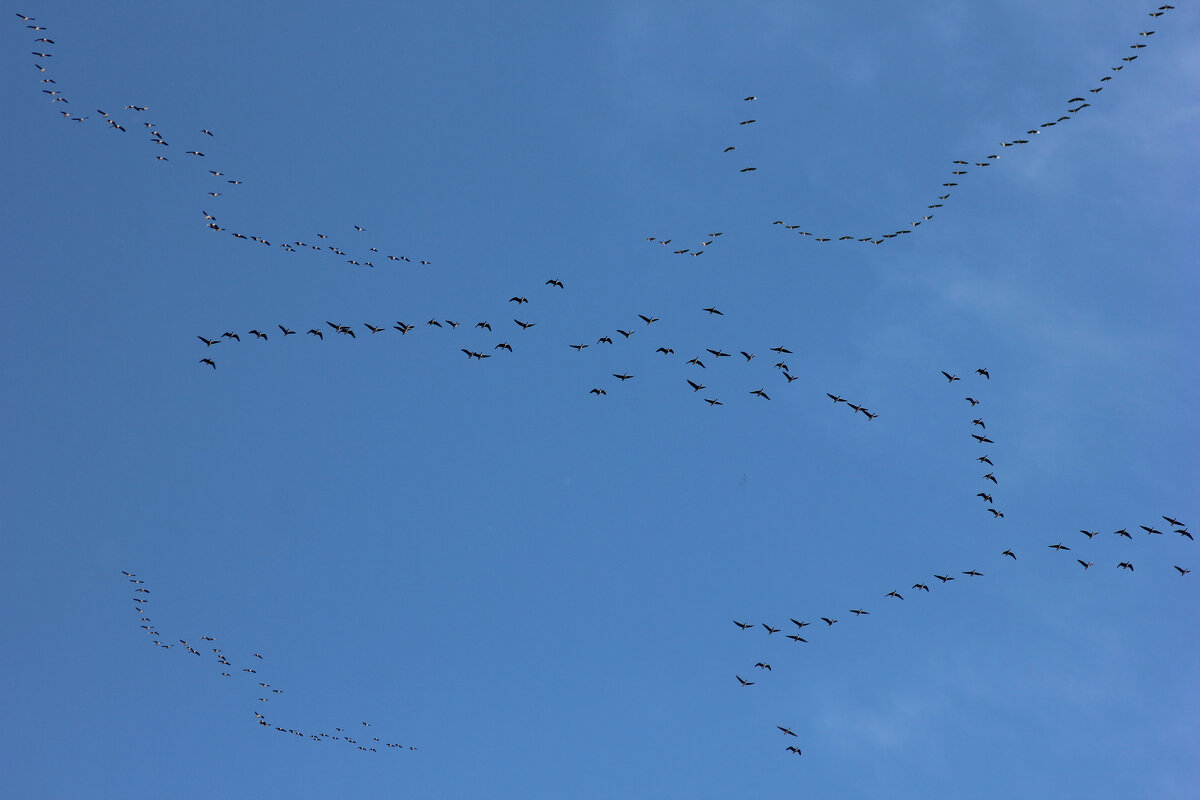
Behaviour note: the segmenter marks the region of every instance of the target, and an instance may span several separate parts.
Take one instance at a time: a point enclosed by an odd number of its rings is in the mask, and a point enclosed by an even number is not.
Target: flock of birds
[[[407,336],[417,331],[435,329],[445,334],[461,330],[459,351],[471,362],[518,352],[511,342],[525,335],[539,323],[514,317],[494,325],[486,319],[472,323],[433,316],[421,324],[397,320],[393,325],[365,323],[358,327],[341,322],[327,320],[302,330],[306,326],[262,325],[244,332],[247,340],[269,342],[271,337],[301,336],[312,341],[324,341],[326,336],[342,336],[355,340],[380,334]],[[724,358],[749,366],[760,357],[751,350],[698,347],[688,353],[691,357],[683,360],[672,344],[651,342],[658,345],[654,352],[667,359],[680,360],[689,373],[681,380],[695,395],[711,387],[702,382]],[[591,348],[623,345],[640,333],[650,331],[661,318],[639,313],[634,321],[610,331],[603,331],[595,341],[566,343],[565,348],[581,353]],[[218,362],[209,353],[213,347],[223,344],[241,344],[243,334],[233,330],[226,330],[219,334],[196,335],[206,354],[198,363],[215,370]],[[778,344],[764,350],[772,354],[768,361],[775,359],[773,367],[788,386],[799,379],[786,360],[795,351]],[[609,390],[638,377],[626,371],[610,374],[618,383],[604,382],[587,390],[592,396],[607,396]],[[869,421],[880,416],[865,406],[849,402],[832,393],[826,393],[835,403],[846,402],[848,407]],[[745,396],[771,400],[764,383],[754,388],[740,387]],[[519,310],[531,302],[527,295],[517,294],[507,300]],[[698,310],[709,317],[723,317],[724,313],[714,305]],[[700,395],[711,408],[725,404],[718,396]],[[545,281],[545,286],[561,290],[565,288],[561,280],[551,278]],[[492,337],[487,343],[478,344],[479,337]],[[502,334],[506,329],[513,337]]]
[[[1156,31],[1146,29],[1130,47],[1134,52],[1125,56],[1083,94],[1071,97],[1062,114],[1029,129],[1025,133],[999,144],[999,150],[973,159],[955,159],[936,199],[904,227],[887,233],[867,235],[819,234],[778,218],[771,223],[818,242],[847,241],[875,244],[906,235],[933,219],[968,173],[994,166],[1004,149],[1029,144],[1034,137],[1072,120],[1095,101],[1110,81],[1139,58],[1138,50],[1145,48]],[[294,336],[323,341],[326,336],[369,337],[395,330],[402,336],[437,327],[444,333],[460,330],[464,322],[434,316],[423,323],[365,324],[358,326],[328,320],[311,326],[261,325],[243,333],[233,330],[198,338],[206,350],[199,363],[215,370],[218,365],[210,350],[220,344],[222,353],[241,343],[244,334],[249,342]],[[261,680],[257,669],[264,657],[256,652],[250,656],[258,661],[235,664],[214,637],[202,636],[194,644],[182,639],[167,642],[149,616],[149,590],[134,573],[123,573],[134,586],[134,604],[142,628],[155,646],[165,650],[176,650],[211,660],[222,678],[253,681],[262,690],[258,702],[269,703],[284,691]],[[392,254],[383,255],[377,246],[360,247],[334,241],[326,234],[274,244],[265,236],[227,230],[214,214],[202,209],[204,223],[211,231],[229,234],[233,238],[294,253],[312,251],[341,258],[351,266],[375,268],[375,261],[430,265],[431,261]],[[488,319],[470,323],[457,335],[474,337],[455,340],[468,361],[481,361],[517,351],[510,340],[526,335],[538,322],[506,315],[495,327]],[[693,395],[699,395],[710,407],[725,405],[717,394],[705,392],[710,371],[727,358],[748,366],[758,359],[754,351],[704,347],[678,356],[672,344],[660,343],[655,352],[666,358],[680,360],[689,371],[682,379]],[[377,752],[377,748],[406,749],[402,744],[366,737],[370,723],[361,722],[362,740],[346,735],[346,730],[305,732],[272,723],[260,708],[253,713],[257,725],[288,735],[352,745],[365,752]],[[48,29],[32,17],[16,14],[35,36],[33,58],[49,103],[71,105],[47,65],[55,44]],[[636,321],[603,333],[594,341],[570,342],[565,345],[579,353],[590,348],[615,347],[641,333],[637,340],[645,339],[659,318],[638,313]],[[931,593],[931,586],[943,587],[956,580],[973,580],[985,576],[973,564],[969,570],[951,570],[920,577],[904,592]],[[647,242],[664,246],[677,256],[701,257],[724,233],[714,232],[683,248],[672,237],[646,236]],[[1096,563],[1077,556],[1101,533],[1097,530],[1079,529],[1087,540],[1068,545],[1060,541],[1044,546],[1057,557],[1072,558],[1086,572]],[[156,162],[170,162],[172,150],[159,125],[140,118]],[[221,168],[205,170],[211,183],[204,193],[208,203],[216,203],[228,187],[242,186],[245,181],[228,176]],[[793,351],[779,344],[768,349],[785,386],[797,380],[786,360]],[[794,628],[780,638],[807,645],[814,634],[806,629],[814,622],[787,616]],[[638,376],[624,371],[610,374],[617,383],[604,380],[587,391],[598,398]],[[853,414],[871,422],[880,415],[867,407],[826,391],[834,406],[844,403]],[[100,124],[114,132],[124,134],[137,125],[97,108]],[[971,419],[971,435],[979,445],[994,444],[982,415]],[[734,620],[740,631],[762,628],[769,638],[783,631],[787,623],[775,625]],[[974,458],[986,471],[980,479],[997,487],[999,483],[988,451]],[[993,502],[992,487],[986,484],[977,495],[996,520],[1005,517]],[[1172,532],[1191,541],[1193,536],[1179,519],[1162,515]],[[745,384],[739,389],[745,396],[771,400],[765,383],[749,390]],[[93,117],[60,107],[64,120],[85,124]],[[207,154],[195,145],[181,153],[188,160],[207,159]],[[906,600],[899,588],[878,595],[890,603]],[[123,110],[140,117],[150,110],[147,105],[128,104]],[[1165,535],[1155,524],[1137,526],[1149,537]],[[752,666],[763,674],[773,672],[771,664],[761,658]],[[531,301],[519,293],[508,300],[519,310]],[[830,631],[840,620],[832,615],[816,617]],[[1117,563],[1116,569],[1134,573],[1134,564],[1128,558]],[[1001,551],[999,558],[1018,561],[1012,545]],[[847,610],[857,619],[873,612],[862,606]],[[1111,532],[1114,536],[1132,540],[1135,536],[1124,527]],[[725,316],[715,305],[699,310],[711,317]],[[561,281],[553,277],[544,283],[552,290],[565,289]],[[1156,19],[1174,8],[1165,4],[1149,14]],[[757,684],[737,673],[736,680],[743,689]],[[785,738],[798,736],[789,726],[776,725]],[[941,372],[950,385],[961,380],[957,374]],[[757,124],[757,118],[741,119],[739,129]],[[202,127],[197,135],[208,138],[215,138],[213,131]],[[988,370],[975,369],[976,377],[991,380]],[[1171,565],[1181,577],[1192,571],[1179,565]],[[785,750],[801,756],[801,748],[790,743]],[[745,174],[756,172],[757,166],[745,165],[739,171]],[[726,154],[738,151],[737,145],[727,145],[722,152]],[[967,396],[972,412],[981,401]],[[367,232],[362,226],[354,225],[355,237]],[[748,95],[742,102],[752,103],[758,98]]]
[[[733,618],[732,623],[742,632],[761,628],[769,638],[788,629],[783,638],[797,644],[809,644],[813,634],[804,629],[814,625],[813,619],[824,624],[826,632],[841,621],[836,610],[828,616],[813,616],[808,619],[786,616],[795,629],[787,628],[787,623],[756,623]],[[956,580],[972,580],[986,576],[975,564],[964,570],[945,570],[915,577],[916,581],[904,591],[912,594],[931,593],[931,586],[944,587]],[[1071,546],[1059,541],[1044,546],[1057,557],[1069,552],[1082,570],[1090,570],[1097,562],[1076,556],[1101,533],[1097,530],[1080,529],[1079,533],[1087,538],[1084,542]],[[1175,517],[1162,515],[1161,519],[1171,527],[1172,532],[1189,541],[1195,541],[1186,524]],[[977,444],[996,444],[986,434],[986,425],[981,417],[972,420],[972,426],[985,432],[970,434]],[[879,594],[880,598],[892,602],[905,600],[900,587]],[[997,520],[1005,516],[992,506],[993,497],[986,490],[976,495],[989,504],[988,509]],[[999,560],[1017,561],[1016,545],[1009,544],[999,554]],[[752,666],[763,674],[775,672],[770,662],[760,657]],[[1113,567],[1119,571],[1136,572],[1130,556],[1126,556]],[[1152,523],[1135,526],[1151,537],[1166,535]],[[846,610],[856,619],[871,615],[871,611],[862,605]],[[757,681],[735,674],[738,687],[745,688],[756,685]],[[1112,531],[1112,535],[1133,541],[1134,537],[1126,527]],[[956,374],[942,370],[942,375],[950,385],[962,379]],[[987,368],[976,368],[975,375],[990,382],[991,377]],[[1181,577],[1191,573],[1190,569],[1176,564],[1171,567]],[[969,396],[964,398],[973,410],[981,404],[981,400]],[[976,461],[993,468],[989,455],[976,456]],[[997,477],[990,470],[982,479],[998,485]],[[800,749],[789,745],[787,751],[799,755]],[[786,734],[795,735],[790,729],[776,726]],[[846,401],[830,394],[835,404]]]
[[[1109,73],[1102,75],[1095,81],[1096,85],[1068,99],[1056,117],[1031,127],[1024,132],[998,144],[999,151],[968,159],[957,158],[951,161],[950,170],[933,200],[904,227],[885,233],[876,233],[868,235],[843,233],[817,233],[801,229],[807,226],[776,219],[771,223],[817,242],[855,242],[877,245],[911,233],[924,224],[930,222],[972,170],[981,170],[998,163],[1002,152],[1009,148],[1029,144],[1038,136],[1073,120],[1075,116],[1091,106],[1112,80],[1139,58],[1138,51],[1148,46],[1155,29],[1138,32],[1138,38],[1128,47],[1135,52],[1120,58],[1119,62],[1111,66]],[[1148,15],[1156,19],[1174,9],[1173,5],[1162,5]],[[756,167],[746,167],[739,170],[744,173],[756,171]],[[738,123],[744,125],[756,123],[754,118]],[[724,148],[726,153],[736,150],[734,146]],[[746,101],[754,101],[756,97],[746,97]]]
[[[333,242],[326,233],[315,233],[306,241],[299,240],[280,242],[276,246],[289,253],[312,251],[329,256],[343,257],[345,262],[360,267],[376,267],[374,260],[428,266],[433,263],[425,258],[411,258],[406,255],[382,254],[377,246],[372,245],[364,249],[360,246]],[[156,162],[169,164],[175,151],[162,133],[163,127],[147,119],[129,120],[126,116],[141,116],[150,111],[150,106],[131,103],[119,111],[94,110],[102,127],[124,134],[137,129],[139,121],[146,133],[149,150]],[[49,37],[50,29],[32,17],[17,12],[17,18],[38,36],[32,41],[39,49],[32,52],[35,67],[41,76],[42,92],[52,104],[72,105],[45,60],[56,54],[48,52],[56,42]],[[218,203],[228,188],[243,185],[246,181],[229,176],[218,164],[216,169],[208,168],[208,162],[197,162],[205,164],[206,184],[202,192],[207,204]],[[206,126],[191,134],[193,141],[186,146],[192,149],[178,151],[188,160],[208,159],[207,144],[217,136]],[[265,246],[273,246],[267,236],[230,231],[218,224],[217,217],[206,210],[201,210],[207,229],[218,232],[226,232],[236,239]],[[70,109],[60,108],[59,112],[66,121],[85,123],[94,118],[89,114],[81,115]],[[368,233],[363,226],[354,225],[356,233]]]
[[[134,586],[132,599],[141,629],[153,645],[167,651],[174,650],[210,660],[220,677],[258,685],[257,703],[270,703],[285,691],[271,683],[265,682],[261,668],[265,659],[262,654],[255,652],[235,663],[231,658],[238,658],[217,645],[217,638],[205,634],[192,641],[181,639],[167,641],[150,616],[150,590],[137,574],[123,570],[122,575]],[[254,721],[261,727],[288,735],[305,738],[317,742],[336,742],[353,746],[364,752],[379,752],[379,748],[414,751],[417,747],[394,742],[385,742],[367,730],[374,724],[363,721],[351,728],[356,736],[348,736],[346,728],[336,727],[331,731],[302,731],[273,723],[265,713],[269,706],[259,706],[253,713]]]

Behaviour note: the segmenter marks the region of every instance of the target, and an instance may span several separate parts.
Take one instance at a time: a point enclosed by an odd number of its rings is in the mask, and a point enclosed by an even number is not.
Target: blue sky
[[[128,1],[114,8],[31,0],[0,19],[5,256],[5,561],[3,785],[12,797],[64,797],[731,797],[797,791],[823,797],[1193,797],[1199,787],[1196,619],[1196,547],[1162,516],[1197,525],[1196,187],[1200,17],[1189,3],[1153,19],[1154,3],[922,3],[562,4],[254,3],[203,8]],[[874,420],[826,397],[829,392],[880,415]]]

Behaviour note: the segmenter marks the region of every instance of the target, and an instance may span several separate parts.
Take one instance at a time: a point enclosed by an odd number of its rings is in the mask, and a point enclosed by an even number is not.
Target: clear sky
[[[1200,12],[1189,2],[1154,18],[1155,3],[1099,2],[461,2],[21,3],[0,17],[4,349],[3,672],[0,790],[23,799],[131,797],[700,798],[760,797],[1193,798],[1200,792],[1196,544],[1164,515],[1200,531],[1200,358],[1197,354]]]

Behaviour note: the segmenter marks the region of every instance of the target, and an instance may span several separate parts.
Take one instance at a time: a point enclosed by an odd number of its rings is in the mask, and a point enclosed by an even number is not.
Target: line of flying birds
[[[381,255],[378,247],[371,246],[364,252],[358,252],[352,247],[330,243],[328,234],[318,233],[314,237],[321,245],[300,240],[279,243],[278,247],[288,252],[315,251],[330,255],[346,257],[345,262],[355,266],[375,267],[374,259],[429,266],[433,263],[427,259],[412,259],[404,255]],[[141,120],[142,125],[148,132],[155,160],[159,162],[169,162],[171,158],[159,149],[171,146],[162,133],[162,127],[153,122]],[[50,86],[41,90],[53,103],[71,104],[54,77],[48,77],[50,71],[39,61],[34,65],[43,76],[40,83]],[[127,129],[112,113],[97,108],[96,112],[110,130],[127,133]],[[243,180],[231,178],[220,168],[206,170],[210,178],[221,178],[226,185],[235,186],[244,184]],[[229,232],[233,238],[270,246],[271,242],[263,235]],[[207,211],[202,211],[208,229],[220,232],[227,230],[216,223],[216,217]],[[80,123],[90,120],[91,116],[78,116],[67,110],[60,110],[64,120]],[[205,186],[205,195],[210,203],[223,196],[223,192]],[[182,152],[193,158],[207,158],[206,154],[199,147]],[[146,105],[128,104],[122,110],[136,112],[146,112],[150,110]],[[36,45],[54,45],[56,41],[44,36],[34,39]],[[38,33],[47,32],[47,26],[31,24],[26,26]],[[35,59],[50,59],[53,54],[33,51]],[[17,17],[24,22],[36,22],[35,18],[17,13]],[[210,129],[204,128],[198,132],[209,137],[216,137]],[[354,231],[365,234],[366,228],[354,224]]]
[[[184,639],[168,642],[150,616],[150,590],[137,574],[123,570],[122,575],[135,586],[133,593],[134,610],[138,613],[140,627],[153,645],[164,650],[175,650],[211,660],[220,677],[257,684],[257,703],[269,703],[285,691],[271,683],[265,682],[259,670],[265,660],[263,655],[256,652],[251,654],[257,661],[245,661],[252,666],[244,667],[230,660],[231,656],[221,647],[217,647],[217,638],[207,635],[201,636],[193,642]],[[365,752],[378,752],[376,745],[391,749],[415,751],[418,747],[383,741],[378,737],[363,738],[362,742],[346,734],[346,729],[338,727],[331,731],[306,732],[272,723],[263,712],[268,707],[260,705],[253,713],[258,725],[275,731],[316,741],[343,742]],[[353,730],[361,730],[364,737],[369,733],[366,729],[372,727],[372,723],[363,721]]]

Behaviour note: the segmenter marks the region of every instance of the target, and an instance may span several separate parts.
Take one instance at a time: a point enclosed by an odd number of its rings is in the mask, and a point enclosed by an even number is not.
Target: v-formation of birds
[[[999,150],[973,159],[955,159],[936,199],[906,227],[886,233],[869,235],[819,234],[778,218],[772,223],[819,242],[844,241],[877,244],[914,232],[918,227],[932,220],[968,174],[996,165],[1005,149],[1031,143],[1032,138],[1068,122],[1089,107],[1110,82],[1135,61],[1155,31],[1141,31],[1131,51],[1096,81],[1097,85],[1067,101],[1065,113],[1029,129],[1024,133],[999,144]],[[375,261],[430,265],[430,260],[392,254],[382,255],[374,245],[362,251],[348,244],[331,242],[328,233],[317,233],[313,236],[273,245],[288,252],[314,251],[340,257],[352,266],[374,268]],[[354,326],[327,320],[302,332],[280,324],[240,332],[228,331],[210,337],[198,336],[207,350],[218,344],[240,343],[243,336],[267,342],[273,334],[282,338],[297,335],[322,340],[328,335],[358,339]],[[53,53],[47,51],[56,43],[48,34],[48,29],[34,18],[20,13],[16,15],[35,35],[34,66],[41,76],[42,90],[52,104],[71,105],[46,66]],[[724,358],[754,362],[756,354],[745,350],[726,351],[705,347],[683,363],[693,371],[684,381],[695,395],[709,388],[699,376]],[[380,742],[375,736],[361,744],[339,728],[332,732],[304,732],[272,724],[261,711],[255,711],[256,723],[276,731],[312,739],[345,742],[365,751],[375,751],[375,745],[404,749],[399,743]],[[468,360],[482,361],[499,354],[516,352],[508,339],[527,332],[538,324],[534,320],[512,317],[514,334],[486,349],[460,348]],[[989,452],[984,452],[973,459],[984,470],[979,479],[985,483],[978,495],[996,520],[1004,517],[992,499],[1000,481]],[[591,347],[615,345],[614,333],[625,341],[647,329],[659,319],[645,315],[638,315],[644,327],[632,324],[601,335],[595,342],[569,343],[569,347],[580,353]],[[969,569],[932,573],[933,585],[928,576],[921,577],[905,592],[930,593],[930,586],[945,586],[954,580],[982,578],[985,574],[973,566]],[[648,241],[670,248],[673,254],[700,257],[724,234],[718,230],[685,247],[677,243],[674,238],[646,237]],[[147,615],[149,590],[132,573],[124,573],[136,585],[134,603],[147,636],[162,636]],[[170,145],[156,123],[142,119],[156,162],[170,162]],[[218,203],[224,188],[243,185],[243,180],[228,175],[221,168],[207,170],[209,179],[220,182],[204,193],[208,203]],[[227,230],[207,208],[201,212],[209,230],[228,233],[234,238],[273,247],[265,236]],[[1086,540],[1069,546],[1062,541],[1045,545],[1057,555],[1081,553],[1100,531],[1080,529]],[[418,325],[397,320],[393,326],[365,324],[358,330],[368,337],[394,329],[404,336],[418,329]],[[779,359],[774,365],[788,385],[797,379],[785,359],[793,352],[780,345],[770,348]],[[834,406],[844,403],[856,416],[860,414],[869,422],[880,415],[861,404],[826,391]],[[970,420],[972,438],[980,445],[994,444],[982,413]],[[211,657],[222,669],[220,676],[232,679],[234,666],[220,647],[209,647]],[[121,122],[105,110],[95,109],[99,120],[110,130],[121,133],[130,132]],[[182,639],[178,645],[154,639],[154,644],[166,650],[177,648],[203,658],[203,652]],[[809,642],[803,634],[810,621],[789,618],[797,629],[784,637],[796,643]],[[1184,523],[1170,516],[1161,516],[1172,532],[1190,541],[1192,536]],[[457,330],[462,322],[433,317],[420,327]],[[93,117],[62,109],[63,119],[82,124]],[[759,121],[753,114],[738,122],[738,131],[752,130]],[[200,146],[180,152],[189,160],[208,158]],[[1165,534],[1155,524],[1135,526],[1151,538]],[[771,399],[764,386],[742,391],[760,399]],[[899,590],[894,589],[880,596],[893,603],[905,599]],[[130,104],[123,110],[139,115],[149,111],[149,106]],[[670,359],[676,355],[674,347],[664,344],[655,351]],[[771,665],[762,659],[752,666],[763,674],[773,672]],[[1114,568],[1135,573],[1133,560],[1121,560]],[[257,680],[264,694],[277,695],[283,691]],[[471,328],[496,333],[489,321],[478,321]],[[1155,20],[1174,8],[1165,4],[1149,14]],[[621,385],[637,376],[623,372],[611,375]],[[1011,545],[1000,553],[1001,560],[1018,560]],[[589,394],[606,396],[611,385],[591,387]],[[1075,561],[1085,572],[1095,566],[1095,562],[1076,557]],[[836,616],[818,618],[830,630],[840,621]],[[207,353],[200,363],[215,370],[218,361]],[[1111,532],[1119,538],[1134,539],[1129,530],[1121,528]],[[856,618],[872,614],[862,606],[848,611]],[[797,737],[791,727],[775,725],[784,737]],[[738,169],[743,174],[757,172],[758,166],[747,163]],[[725,405],[718,397],[702,396],[709,406]],[[739,686],[750,687],[758,682],[736,675]],[[530,301],[520,294],[510,299],[519,308]],[[760,623],[770,637],[783,628]],[[714,305],[701,310],[711,316],[724,316]],[[753,623],[734,620],[743,631],[758,627]],[[951,372],[941,373],[951,385],[961,378]],[[552,278],[545,283],[552,288],[564,289],[562,282]],[[965,397],[973,413],[980,401],[972,396]],[[1172,565],[1181,578],[1191,572],[1187,567]],[[257,669],[243,666],[239,674],[257,676]],[[724,146],[723,154],[739,152],[737,143]],[[208,128],[199,128],[198,137],[216,137]],[[991,380],[987,369],[976,369],[976,376]],[[800,756],[801,748],[788,744],[786,751]],[[754,104],[758,97],[746,96],[742,102]],[[367,232],[362,226],[354,225],[355,235]],[[204,636],[201,640],[214,645],[215,638]],[[258,701],[266,703],[275,698],[263,696]]]

